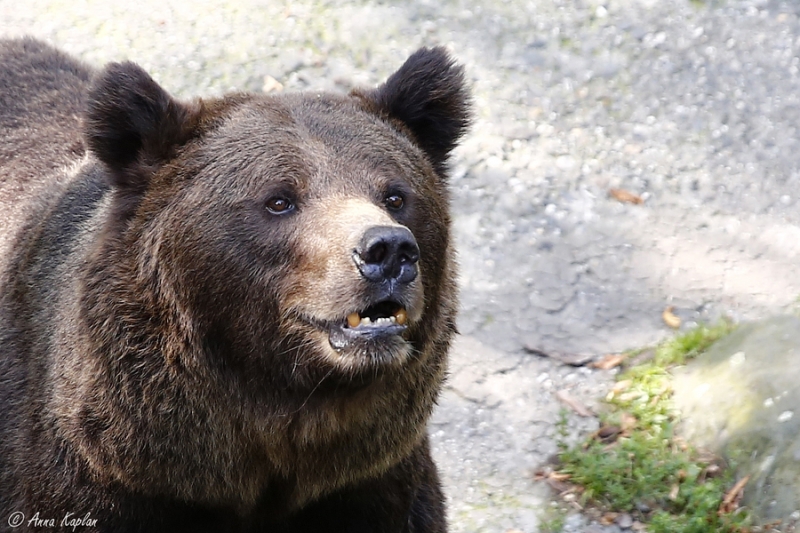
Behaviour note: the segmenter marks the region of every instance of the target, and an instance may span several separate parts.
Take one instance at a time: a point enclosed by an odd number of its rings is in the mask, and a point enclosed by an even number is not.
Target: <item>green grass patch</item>
[[[727,514],[718,512],[727,492],[734,484],[731,471],[720,467],[714,457],[699,454],[674,434],[674,428],[678,420],[671,401],[672,391],[670,368],[684,363],[701,353],[717,340],[732,331],[734,325],[724,322],[714,326],[700,326],[659,345],[650,361],[633,367],[622,373],[606,399],[609,406],[608,412],[601,416],[601,429],[581,445],[572,448],[562,443],[560,455],[560,473],[569,475],[572,483],[578,485],[583,502],[608,512],[626,512],[647,525],[647,532],[654,533],[740,533],[748,530],[749,517],[742,509]]]
[[[567,514],[565,509],[556,506],[556,507],[547,508],[539,518],[539,523],[538,525],[540,533],[560,533],[564,529]]]
[[[664,368],[676,365],[681,365],[708,349],[717,340],[731,332],[734,326],[728,322],[722,322],[714,326],[701,325],[666,342],[656,348],[655,365]]]

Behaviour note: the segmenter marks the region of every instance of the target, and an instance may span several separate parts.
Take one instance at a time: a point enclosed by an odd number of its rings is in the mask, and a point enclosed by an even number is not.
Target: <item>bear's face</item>
[[[116,194],[111,234],[128,240],[130,248],[139,250],[137,278],[155,280],[156,288],[204,346],[247,374],[258,368],[284,368],[287,353],[295,375],[299,367],[313,368],[308,382],[319,382],[320,372],[331,378],[341,375],[352,383],[359,374],[372,375],[402,364],[411,356],[423,323],[439,314],[438,288],[449,283],[448,215],[444,169],[447,156],[466,126],[468,105],[461,72],[441,49],[419,51],[379,89],[342,96],[314,94],[276,96],[237,95],[217,101],[182,104],[172,98],[135,64],[111,64],[99,78],[90,96],[86,135],[92,152],[107,166]],[[292,376],[292,386],[303,382]]]
[[[255,97],[236,106],[217,127],[184,148],[162,179],[168,187],[158,196],[171,199],[161,208],[142,210],[157,215],[141,222],[160,239],[153,255],[161,275],[186,304],[219,349],[226,345],[225,357],[272,358],[282,352],[302,353],[301,364],[352,379],[358,374],[374,375],[388,367],[402,365],[412,352],[412,340],[426,314],[425,297],[443,282],[448,236],[447,206],[440,177],[414,142],[364,106],[360,98],[308,95],[280,97]],[[249,348],[230,349],[235,344]]]
[[[85,129],[92,171],[105,177],[112,187],[105,227],[82,274],[81,343],[92,348],[81,359],[67,359],[63,373],[70,381],[57,392],[65,414],[62,429],[89,460],[95,472],[141,491],[168,493],[187,499],[252,505],[269,477],[292,481],[292,506],[349,482],[382,472],[407,455],[420,439],[445,374],[447,346],[455,330],[456,294],[447,202],[446,160],[468,123],[468,100],[462,72],[441,48],[417,52],[379,88],[349,94],[239,95],[184,104],[173,99],[135,64],[111,64],[98,76],[89,95]],[[182,450],[179,458],[163,450]]]

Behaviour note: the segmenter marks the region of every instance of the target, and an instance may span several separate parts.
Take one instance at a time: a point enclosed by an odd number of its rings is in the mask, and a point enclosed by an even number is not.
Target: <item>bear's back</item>
[[[49,46],[29,38],[10,40],[0,40],[0,269],[4,269],[9,256],[11,244],[25,218],[36,210],[31,201],[50,195],[44,194],[47,188],[58,189],[65,183],[86,152],[81,133],[81,119],[85,104],[85,96],[92,74],[86,66]]]

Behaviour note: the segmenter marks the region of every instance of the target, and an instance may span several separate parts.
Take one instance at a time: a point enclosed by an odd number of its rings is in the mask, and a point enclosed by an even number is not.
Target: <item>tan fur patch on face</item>
[[[361,237],[367,229],[373,226],[400,226],[382,209],[365,199],[340,197],[326,199],[323,206],[321,202],[307,206],[301,222],[303,238],[298,244],[298,254],[301,264],[293,276],[296,283],[289,305],[311,318],[328,321],[343,320],[349,313],[363,309],[367,304],[364,297],[365,283],[353,259],[353,255]],[[418,320],[422,313],[422,284],[419,278],[410,284],[407,291],[410,296],[407,310],[410,323]]]
[[[291,275],[288,285],[291,289],[287,299],[287,306],[321,330],[311,338],[325,347],[322,351],[330,363],[343,370],[354,370],[365,365],[403,364],[411,352],[411,346],[399,336],[376,343],[361,343],[352,350],[336,350],[330,344],[326,327],[338,324],[344,325],[347,315],[357,313],[376,303],[370,283],[361,274],[354,259],[359,242],[369,228],[377,226],[403,227],[392,219],[387,212],[366,199],[342,196],[334,196],[307,205],[297,221],[302,237],[297,243],[298,266]],[[398,290],[397,297],[407,314],[409,326],[419,320],[425,307],[421,271],[415,280]]]

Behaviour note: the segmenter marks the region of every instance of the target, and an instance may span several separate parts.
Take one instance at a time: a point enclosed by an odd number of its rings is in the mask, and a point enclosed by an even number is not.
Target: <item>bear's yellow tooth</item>
[[[356,312],[352,313],[347,316],[347,322],[350,327],[353,328],[357,327],[360,323],[361,319],[360,315]]]
[[[402,325],[406,324],[407,318],[407,313],[405,309],[401,308],[393,315],[396,319],[397,324]]]

